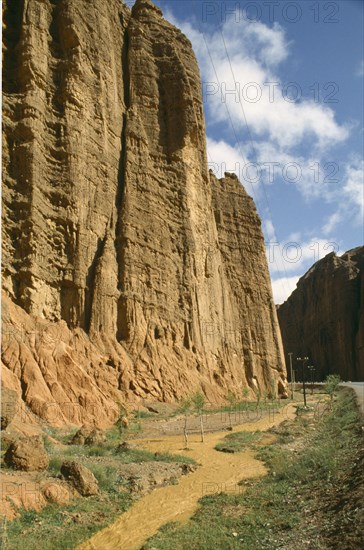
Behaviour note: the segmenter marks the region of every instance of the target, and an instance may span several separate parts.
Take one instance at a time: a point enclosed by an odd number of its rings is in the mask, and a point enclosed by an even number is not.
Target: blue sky
[[[364,123],[363,110],[363,46],[364,4],[361,0],[348,0],[328,2],[307,0],[287,2],[265,0],[222,2],[155,0],[167,19],[183,30],[192,42],[201,69],[210,168],[220,177],[224,171],[236,172],[249,193],[254,199],[263,222],[268,260],[276,304],[284,301],[295,287],[297,281],[313,263],[333,250],[340,254],[349,249],[363,244],[364,211],[363,154]]]

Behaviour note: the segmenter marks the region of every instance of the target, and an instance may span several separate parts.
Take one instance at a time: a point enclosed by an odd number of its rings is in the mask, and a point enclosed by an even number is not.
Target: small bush
[[[249,445],[258,440],[262,437],[262,433],[258,432],[238,432],[230,434],[224,438],[224,440],[216,445],[215,449],[222,452],[238,452],[246,449]]]
[[[109,455],[111,452],[111,448],[105,445],[93,445],[87,447],[87,455],[90,456],[104,456]]]
[[[121,463],[139,463],[156,461],[163,462],[175,462],[187,464],[197,464],[192,458],[181,455],[174,455],[167,453],[154,453],[149,451],[134,449],[123,452],[117,455]]]
[[[89,465],[89,468],[95,476],[99,484],[100,489],[109,493],[113,493],[118,492],[118,487],[121,482],[121,477],[117,469],[113,467],[109,466],[95,465]]]
[[[43,435],[43,441],[44,447],[48,452],[52,451],[53,447],[53,444],[47,435]]]
[[[49,462],[48,471],[54,475],[56,475],[60,474],[60,470],[63,462],[64,462],[64,457],[57,457],[53,456],[55,457],[50,458]]]
[[[326,393],[330,395],[330,399],[333,400],[333,398],[338,389],[341,379],[339,375],[337,374],[332,374],[328,375],[325,381],[325,385],[324,388]]]
[[[135,411],[134,415],[136,419],[143,419],[158,418],[158,413],[149,412],[145,411]]]

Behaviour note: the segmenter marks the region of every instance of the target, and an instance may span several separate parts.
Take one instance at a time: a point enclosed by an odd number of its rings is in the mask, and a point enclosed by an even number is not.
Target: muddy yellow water
[[[133,504],[131,508],[108,527],[99,532],[88,541],[79,546],[77,550],[136,550],[165,523],[172,521],[184,522],[193,515],[198,506],[198,501],[203,495],[221,492],[234,493],[242,490],[238,484],[241,480],[264,475],[266,471],[264,464],[255,458],[253,451],[249,451],[232,454],[219,452],[214,449],[216,443],[227,435],[226,431],[206,434],[204,443],[200,442],[199,434],[189,435],[189,452],[183,450],[183,438],[179,436],[164,436],[158,439],[146,439],[137,441],[140,447],[154,452],[168,452],[176,454],[187,454],[198,462],[201,466],[194,472],[181,478],[177,485],[173,485],[156,489]],[[283,414],[263,418],[257,421],[236,426],[233,431],[245,431],[266,430],[288,418],[294,418],[294,407],[288,406]],[[269,444],[269,435],[264,443]]]

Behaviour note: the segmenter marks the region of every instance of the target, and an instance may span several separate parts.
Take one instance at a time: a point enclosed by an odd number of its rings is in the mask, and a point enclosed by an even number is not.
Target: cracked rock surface
[[[315,263],[297,283],[297,287],[285,303],[278,307],[278,316],[285,349],[292,352],[294,357],[308,354],[315,368],[315,380],[321,380],[331,373],[339,374],[344,381],[360,381],[364,379],[364,247],[357,247],[339,256],[334,251]]]
[[[55,423],[70,422],[81,424],[96,418],[100,425],[114,421],[118,413],[115,402],[149,399],[173,401],[201,388],[210,401],[221,400],[228,390],[272,391],[281,394],[285,393],[285,370],[281,339],[273,300],[260,221],[253,202],[235,176],[227,174],[221,181],[208,171],[200,75],[191,44],[181,32],[165,20],[160,10],[148,0],[137,0],[132,10],[118,0],[42,0],[5,0],[4,5],[3,169],[4,173],[3,258],[5,305],[4,366],[6,384],[15,390],[36,414],[50,417],[50,402]]]

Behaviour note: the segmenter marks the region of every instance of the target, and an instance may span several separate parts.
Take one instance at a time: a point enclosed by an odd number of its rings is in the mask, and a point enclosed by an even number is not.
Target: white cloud
[[[295,289],[298,281],[300,277],[298,276],[294,276],[287,278],[280,278],[272,280],[272,288],[274,300],[275,304],[282,304],[291,294]]]
[[[275,242],[276,238],[276,234],[275,229],[273,223],[270,219],[266,219],[263,223],[263,231],[267,242]]]
[[[248,157],[249,149],[240,144],[234,147],[225,141],[221,140],[217,141],[211,138],[207,137],[208,166],[214,173],[217,178],[222,178],[225,172],[235,173],[243,184],[246,190],[255,200],[257,207],[260,194],[259,186],[261,182],[259,170],[250,169],[250,163]]]
[[[345,165],[343,170],[344,174],[342,185],[332,192],[328,199],[329,202],[335,202],[337,206],[335,211],[328,217],[323,226],[322,230],[324,235],[329,234],[341,224],[349,221],[353,224],[364,227],[364,160],[354,155],[349,162]]]
[[[271,142],[261,141],[256,149],[256,160],[261,168],[262,181],[266,184],[271,184],[276,183],[282,180],[288,185],[294,185],[305,199],[328,197],[331,192],[331,187],[338,182],[335,178],[328,177],[328,172],[333,173],[334,165],[327,166],[322,162],[319,156],[314,157],[295,154],[295,155]]]
[[[234,173],[239,177],[241,177],[243,167],[249,162],[243,151],[242,148],[234,147],[222,140],[217,141],[211,138],[207,137],[207,144],[209,168],[212,169],[215,175],[220,178],[224,176],[224,172]]]
[[[324,257],[332,251],[339,252],[340,246],[334,239],[313,238],[305,242],[289,238],[279,243],[272,241],[266,242],[266,248],[268,264],[270,272],[273,275],[278,273],[282,276],[293,272],[302,274],[316,262]]]
[[[359,77],[363,77],[364,75],[364,60],[361,60],[359,64],[355,73],[355,76]]]
[[[343,189],[344,197],[353,207],[356,212],[356,218],[359,223],[363,223],[364,217],[364,160],[356,158],[346,166],[346,181]]]
[[[283,303],[290,295],[296,287],[299,278],[305,274],[312,266],[315,263],[333,251],[339,254],[339,244],[333,240],[318,238],[313,238],[309,241],[305,242],[300,242],[290,238],[284,243],[269,242],[266,247],[267,253],[268,264],[271,275],[274,300],[276,304]],[[293,271],[295,275],[290,275]]]
[[[321,150],[329,146],[344,141],[348,136],[349,128],[336,123],[333,110],[328,107],[303,98],[297,102],[287,101],[289,93],[285,92],[283,84],[275,72],[278,66],[289,55],[289,45],[286,41],[283,29],[277,24],[271,28],[260,22],[250,23],[242,20],[238,25],[226,21],[221,30],[204,35],[190,23],[174,21],[191,40],[199,61],[204,87],[205,105],[211,122],[230,124],[230,114],[236,131],[246,130],[246,123],[255,137],[273,142],[279,147],[290,150],[309,138],[312,146]],[[291,87],[291,92],[301,94],[300,83],[296,83],[296,89]],[[174,20],[169,13],[168,18]]]
[[[328,217],[322,228],[322,231],[324,235],[326,235],[332,233],[335,228],[343,221],[343,215],[342,211],[338,210],[339,211],[335,212]]]
[[[327,203],[335,196],[338,180],[339,165],[332,163],[326,163],[321,161],[320,157],[305,157],[301,155],[294,155],[276,146],[276,144],[265,141],[260,141],[255,148],[246,143],[233,146],[223,140],[215,140],[208,137],[207,142],[209,166],[214,172],[217,177],[223,177],[225,171],[236,173],[248,192],[255,200],[259,209],[259,203],[263,196],[262,185],[269,185],[282,182],[287,185],[294,185],[305,200],[318,199],[324,199]]]
[[[263,45],[261,52],[262,60],[271,65],[280,63],[288,57],[288,52],[286,40],[284,34],[284,29],[277,23],[274,24],[272,29],[257,21],[255,25],[248,25],[248,30],[250,30],[252,35],[256,38],[257,42]]]

